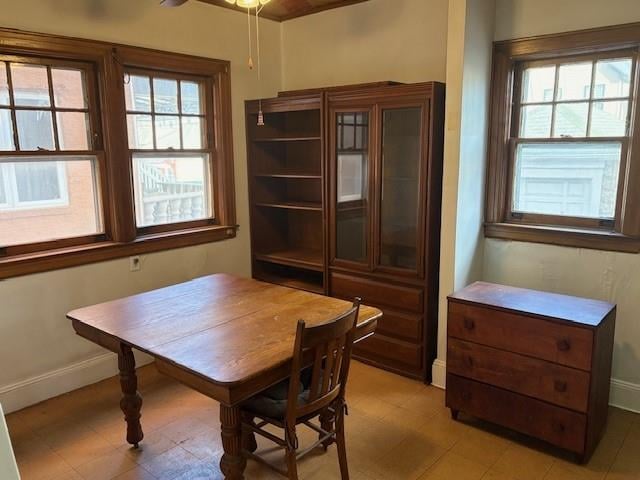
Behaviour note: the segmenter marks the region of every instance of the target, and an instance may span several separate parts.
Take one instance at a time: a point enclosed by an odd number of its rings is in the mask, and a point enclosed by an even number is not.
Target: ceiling
[[[283,21],[319,12],[325,10],[347,6],[363,2],[369,0],[272,0],[263,9],[261,16],[278,21]],[[199,0],[205,3],[246,12],[246,9],[232,6],[224,0]]]

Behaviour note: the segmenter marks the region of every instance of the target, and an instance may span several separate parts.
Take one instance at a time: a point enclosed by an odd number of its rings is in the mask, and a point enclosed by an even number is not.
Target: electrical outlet
[[[130,262],[130,271],[133,272],[140,271],[141,267],[141,258],[138,256],[134,256],[129,258]]]

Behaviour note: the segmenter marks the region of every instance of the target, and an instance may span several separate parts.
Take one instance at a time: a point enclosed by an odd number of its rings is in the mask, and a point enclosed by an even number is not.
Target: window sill
[[[485,237],[525,242],[539,243],[580,248],[631,253],[640,253],[640,239],[613,232],[603,232],[592,230],[584,230],[571,228],[503,223],[485,223]]]
[[[129,243],[123,243],[108,241],[79,246],[44,251],[7,257],[0,256],[0,280],[30,274],[88,264],[130,256],[220,241],[236,237],[236,228],[227,226],[208,226],[204,227],[141,236]]]

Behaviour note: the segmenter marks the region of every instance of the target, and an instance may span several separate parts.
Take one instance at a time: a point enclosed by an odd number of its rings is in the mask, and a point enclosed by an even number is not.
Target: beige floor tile
[[[519,445],[511,445],[497,461],[492,468],[495,470],[510,475],[517,480],[539,480],[543,479],[554,463],[555,459],[545,454],[529,448]]]
[[[148,472],[141,466],[137,466],[132,469],[113,478],[113,480],[156,480],[156,478]]]
[[[480,480],[488,470],[488,467],[450,452],[448,452],[432,467],[426,473],[420,477],[420,480]]]
[[[124,452],[116,450],[108,454],[101,457],[96,458],[77,467],[74,469],[86,480],[110,480],[117,476],[136,468],[136,463]]]
[[[476,429],[470,431],[465,435],[452,447],[452,452],[465,458],[479,463],[488,467],[494,465],[510,446],[511,442],[503,437],[480,429]]]
[[[153,458],[149,461],[142,464],[143,468],[160,480],[171,480],[189,471],[196,465],[202,463],[199,459],[179,446],[173,448]]]

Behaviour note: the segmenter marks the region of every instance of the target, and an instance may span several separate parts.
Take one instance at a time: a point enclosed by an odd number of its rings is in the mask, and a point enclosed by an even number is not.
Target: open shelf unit
[[[325,186],[323,159],[323,96],[319,94],[283,99],[279,98],[263,100],[264,126],[257,126],[259,107],[258,101],[246,101],[247,141],[251,221],[252,263],[253,275],[256,279],[318,293],[327,293],[325,247],[325,200],[324,196]]]

